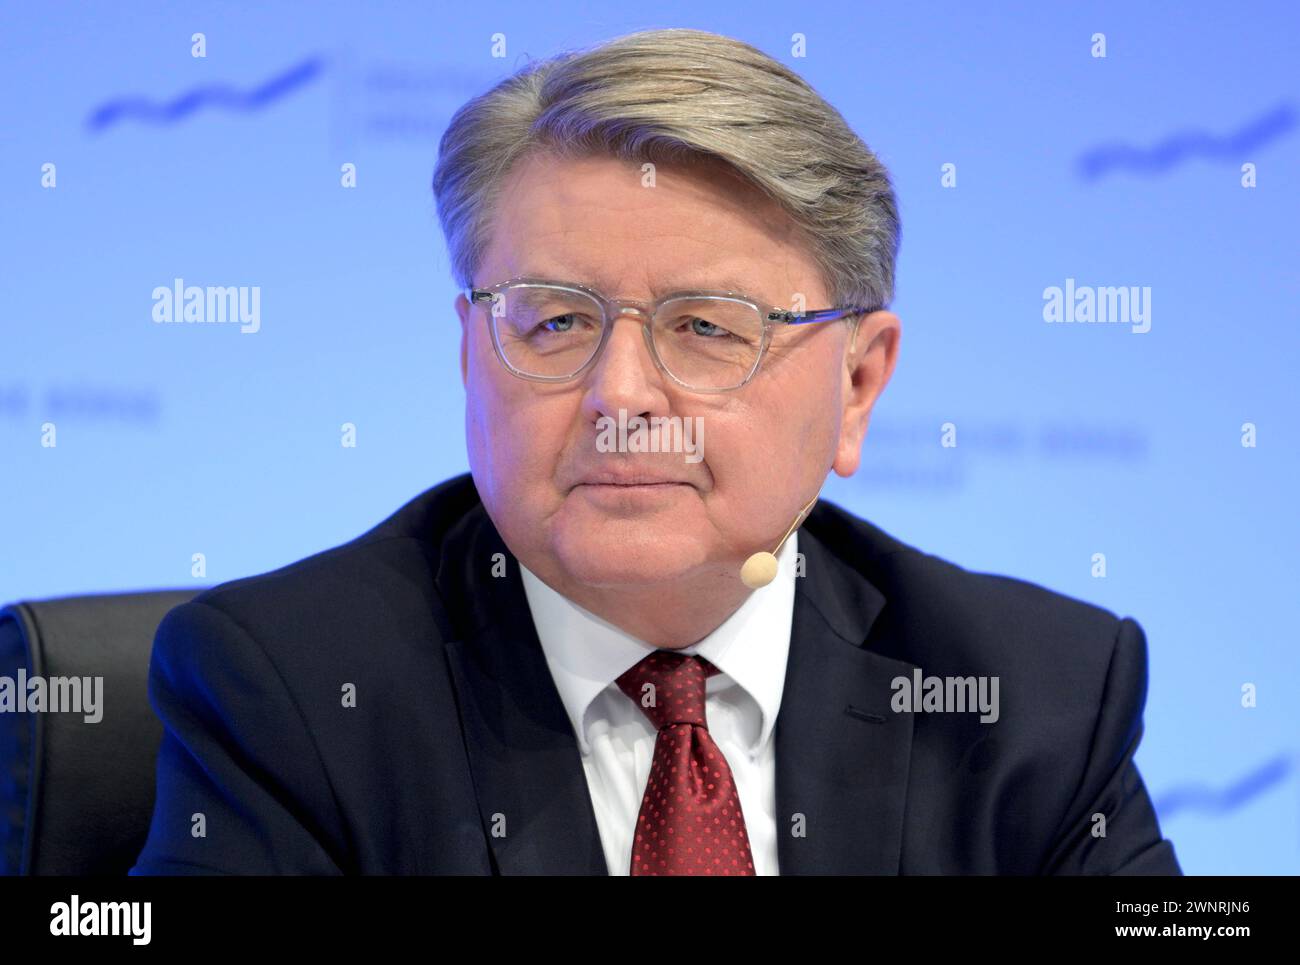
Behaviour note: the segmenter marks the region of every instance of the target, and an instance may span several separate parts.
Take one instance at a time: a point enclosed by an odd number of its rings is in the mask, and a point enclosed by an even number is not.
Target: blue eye
[[[707,339],[738,338],[733,333],[718,325],[698,317],[691,319],[692,332]]]
[[[567,320],[567,324],[573,325],[573,313],[567,313],[563,315],[556,316],[541,323],[540,327],[548,331],[569,331],[565,328],[557,329],[551,329],[547,327],[552,324],[565,325]]]
[[[599,322],[581,312],[567,312],[548,317],[533,326],[533,332],[542,332],[550,334],[565,334],[598,331],[600,327]]]

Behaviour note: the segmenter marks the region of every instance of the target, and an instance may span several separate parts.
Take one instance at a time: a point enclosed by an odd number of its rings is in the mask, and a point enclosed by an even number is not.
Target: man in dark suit
[[[901,327],[891,301],[899,219],[887,172],[836,112],[791,70],[744,43],[696,30],[637,33],[581,54],[533,64],[459,110],[443,139],[434,186],[457,280],[469,474],[435,486],[360,539],[270,573],[218,586],[166,615],[155,642],[149,693],[165,727],[153,824],[134,873],[531,873],[763,875],[801,873],[1180,873],[1133,763],[1146,691],[1145,637],[1136,622],[1016,579],[971,573],[912,548],[817,496],[829,472],[855,473],[872,409],[895,367]]]
[[[575,736],[552,684],[515,564],[466,474],[429,490],[358,540],[271,573],[222,585],[169,612],[158,631],[150,691],[165,727],[153,828],[132,874],[235,873],[606,874],[606,866]],[[909,547],[836,506],[821,501],[802,528],[806,575],[798,579],[784,692],[774,736],[779,865],[781,874],[1179,874],[1132,759],[1140,734],[1145,687],[1145,640],[1137,624],[1022,581],[970,572]],[[994,724],[962,713],[894,712],[892,680],[918,669],[928,675],[999,675],[1004,705]],[[486,576],[497,553],[505,560],[504,577]]]

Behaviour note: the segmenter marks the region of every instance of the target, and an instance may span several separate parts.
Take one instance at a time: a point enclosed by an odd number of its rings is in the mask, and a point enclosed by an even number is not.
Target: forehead
[[[545,153],[522,160],[508,175],[500,192],[478,283],[487,285],[522,276],[580,283],[611,296],[654,298],[675,291],[698,289],[737,291],[774,304],[784,304],[797,292],[817,301],[824,295],[815,260],[793,222],[776,203],[721,163],[659,164],[649,172],[638,162],[603,156],[568,159]]]

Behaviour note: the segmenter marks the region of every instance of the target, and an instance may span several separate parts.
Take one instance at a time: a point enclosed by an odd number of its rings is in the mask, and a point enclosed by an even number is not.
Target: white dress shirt
[[[629,875],[633,838],[658,733],[639,706],[619,689],[615,680],[656,649],[587,611],[551,588],[521,564],[525,593],[546,659],[578,740],[597,825],[610,875]],[[782,697],[790,640],[795,588],[796,531],[778,554],[779,572],[773,583],[752,592],[737,610],[709,635],[679,652],[701,655],[721,671],[706,682],[706,717],[709,733],[724,755],[734,777],[757,875],[778,875],[773,732]]]

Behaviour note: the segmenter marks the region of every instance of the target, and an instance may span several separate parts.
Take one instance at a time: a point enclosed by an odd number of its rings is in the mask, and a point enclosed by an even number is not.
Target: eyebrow
[[[746,295],[760,302],[766,301],[757,293],[759,287],[731,275],[719,276],[689,276],[671,285],[651,285],[652,298],[658,298],[672,292],[685,292],[707,290],[730,291]],[[575,273],[571,277],[561,273],[545,271],[520,272],[521,276],[544,278],[551,281],[576,283],[608,295],[612,294],[613,285],[607,285],[608,279],[586,273]]]

